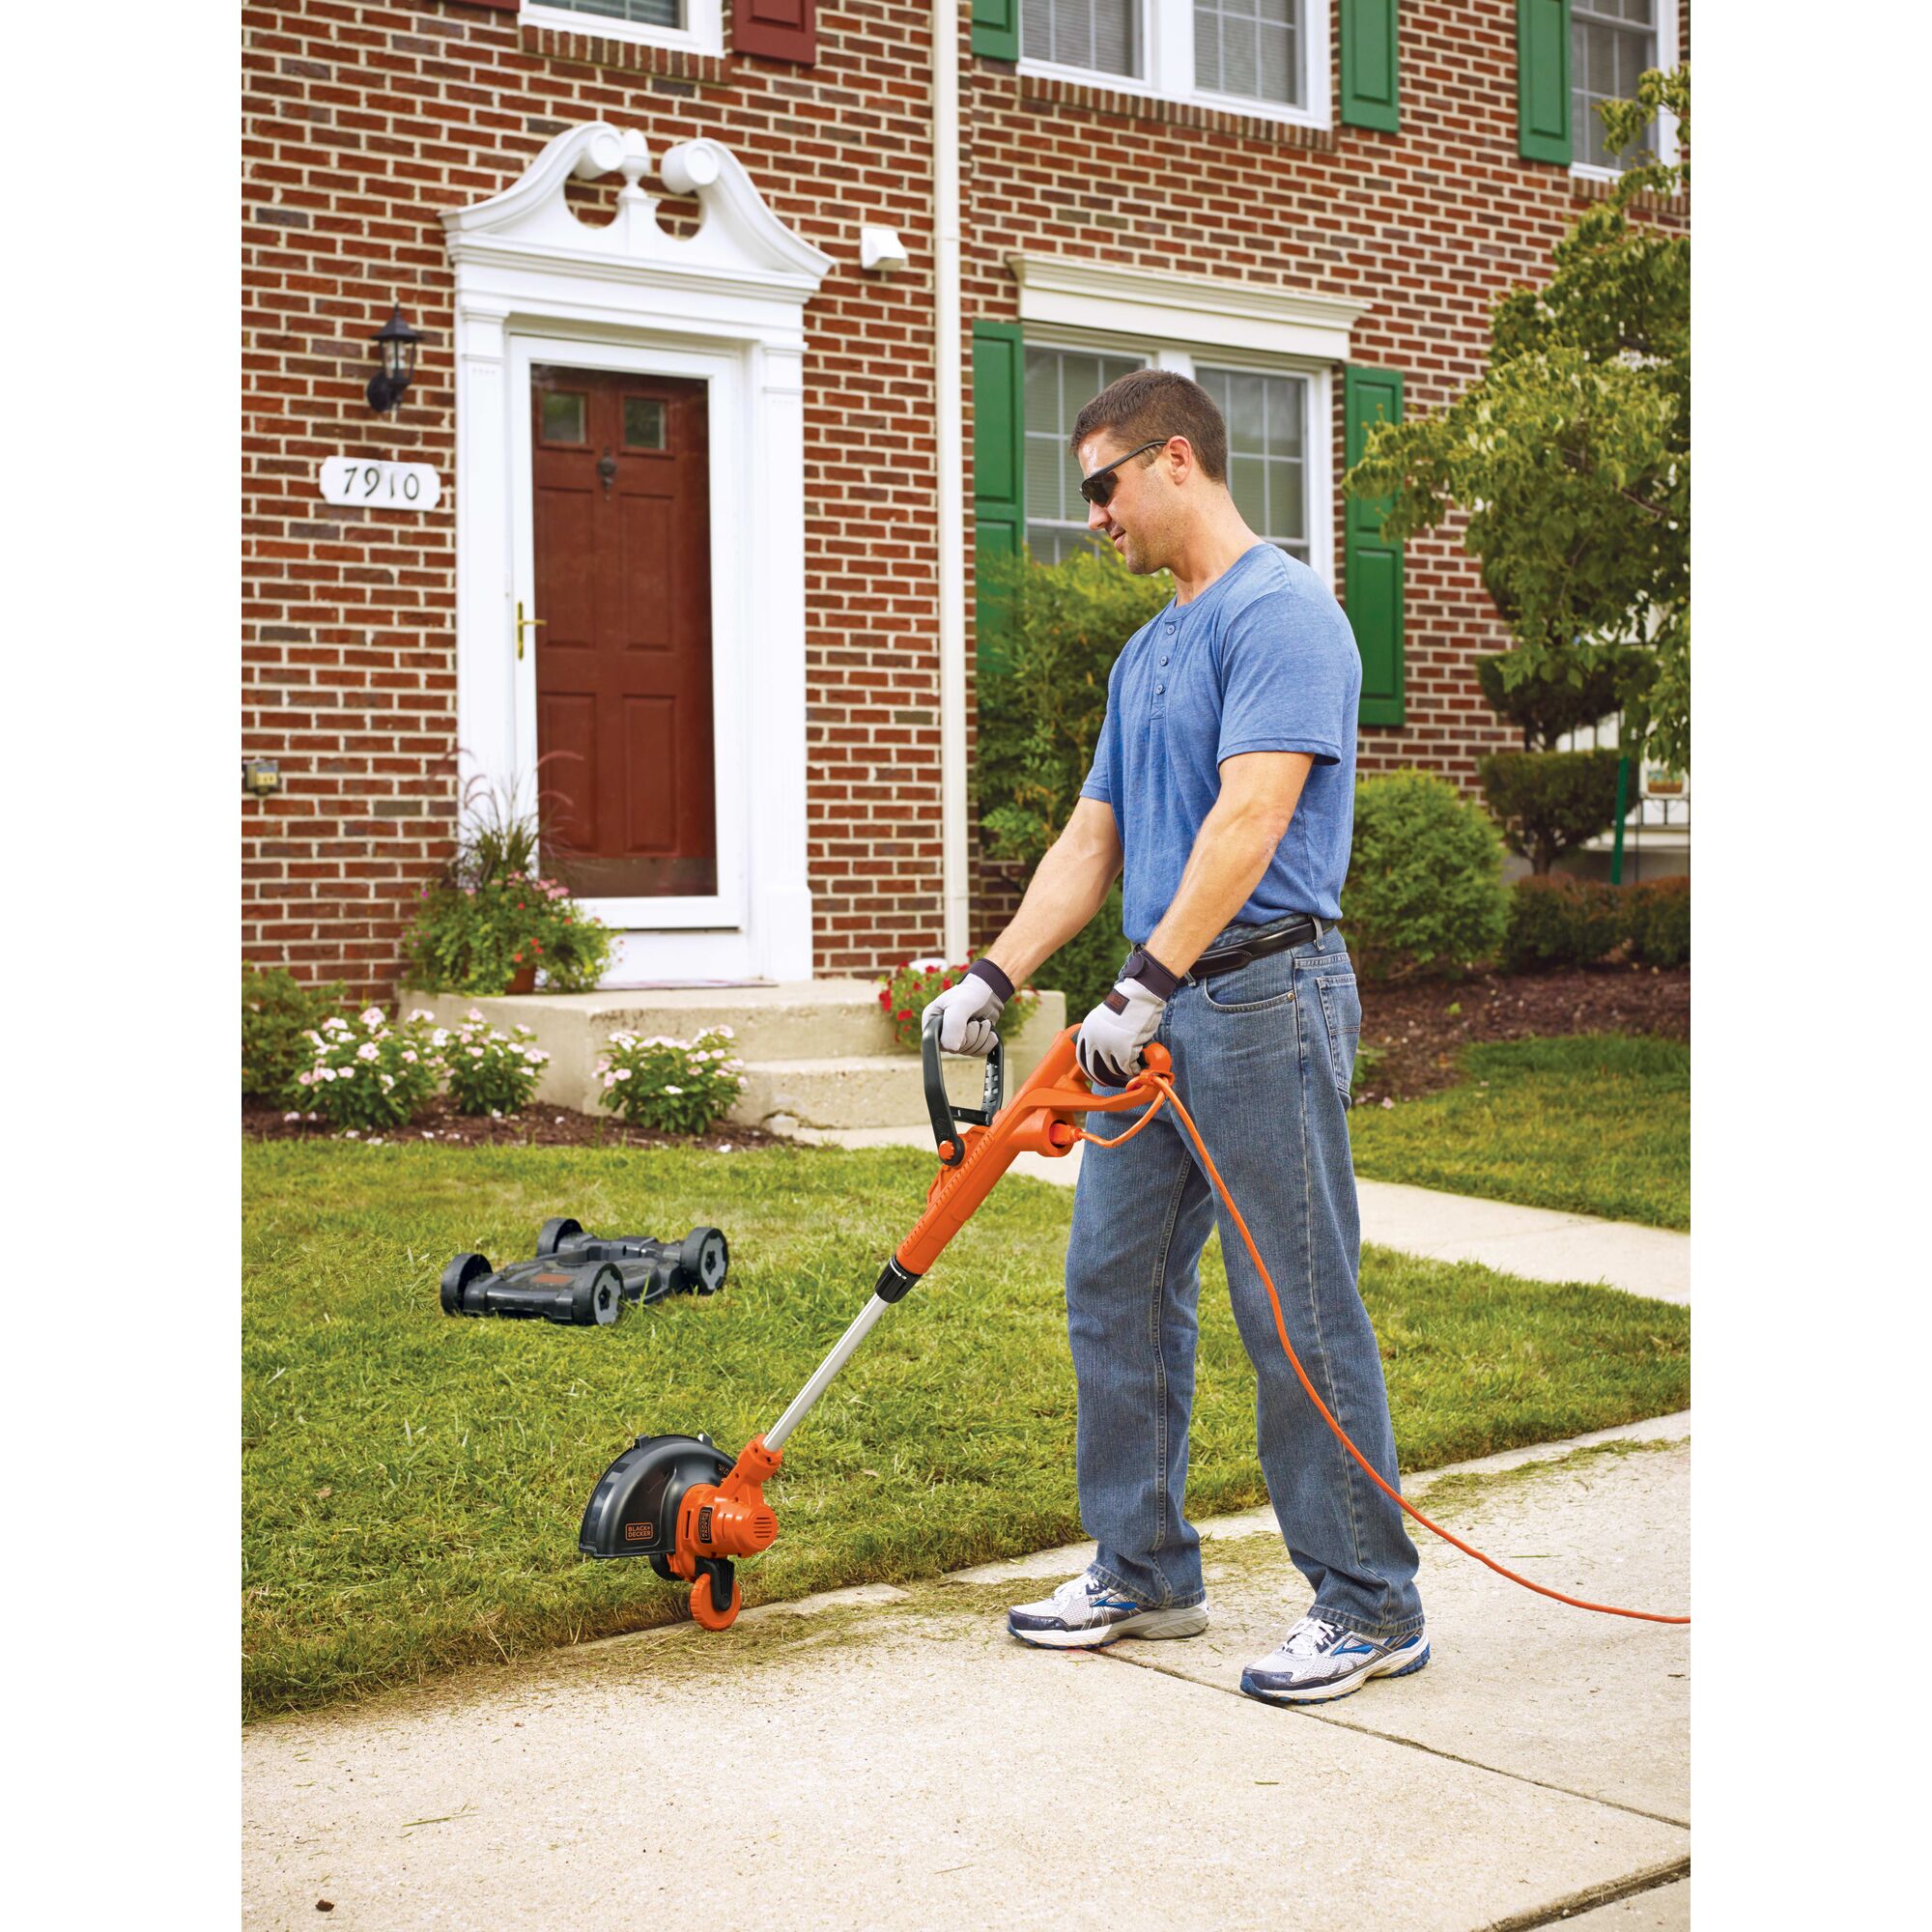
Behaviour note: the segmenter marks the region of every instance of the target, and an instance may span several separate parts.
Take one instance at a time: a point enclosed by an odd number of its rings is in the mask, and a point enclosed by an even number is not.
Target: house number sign
[[[439,474],[431,465],[379,461],[338,456],[325,459],[318,469],[321,496],[330,504],[356,504],[378,509],[427,510],[439,502],[440,490]]]

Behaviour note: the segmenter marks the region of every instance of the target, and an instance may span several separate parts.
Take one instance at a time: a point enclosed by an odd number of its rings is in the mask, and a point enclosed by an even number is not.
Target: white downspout
[[[963,453],[960,307],[961,302],[957,39],[958,0],[933,0],[933,127],[935,215],[935,402],[938,466],[939,668],[942,773],[942,873],[945,957],[951,963],[965,959],[970,942],[967,867]]]

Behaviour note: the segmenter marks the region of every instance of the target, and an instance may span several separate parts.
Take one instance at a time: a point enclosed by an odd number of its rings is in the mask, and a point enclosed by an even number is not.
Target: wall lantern
[[[397,300],[391,316],[373,339],[379,346],[383,367],[370,379],[366,394],[371,409],[380,413],[393,410],[412,382],[417,344],[423,339],[420,333],[410,327]]]

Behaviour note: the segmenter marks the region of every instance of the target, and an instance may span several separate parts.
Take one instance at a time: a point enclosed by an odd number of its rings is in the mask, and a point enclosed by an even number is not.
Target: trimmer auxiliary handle
[[[949,1166],[957,1166],[963,1158],[964,1145],[956,1122],[989,1125],[1001,1107],[1004,1086],[1004,1042],[996,1036],[986,1058],[980,1109],[956,1108],[952,1104],[945,1082],[940,1036],[943,1015],[935,1006],[928,1009],[922,1027],[921,1044],[924,1094],[940,1159]]]
[[[885,1312],[911,1290],[1023,1151],[1062,1158],[1078,1144],[1081,1115],[1137,1108],[1156,1098],[1155,1079],[1169,1073],[1171,1057],[1158,1043],[1143,1048],[1145,1070],[1117,1094],[1094,1095],[1074,1063],[1075,1027],[1062,1032],[1010,1104],[1002,1109],[1003,1055],[996,1041],[986,1071],[983,1110],[952,1110],[940,1077],[937,1031],[928,1025],[921,1036],[927,1097],[942,1165],[929,1189],[926,1210],[883,1268],[873,1294],[774,1426],[752,1442],[721,1477],[724,1459],[706,1436],[642,1436],[605,1471],[586,1508],[579,1542],[582,1554],[597,1557],[647,1554],[659,1575],[693,1579],[693,1618],[708,1628],[723,1629],[734,1620],[742,1599],[727,1557],[760,1551],[777,1536],[776,1519],[762,1497],[762,1486],[779,1468],[786,1440]]]

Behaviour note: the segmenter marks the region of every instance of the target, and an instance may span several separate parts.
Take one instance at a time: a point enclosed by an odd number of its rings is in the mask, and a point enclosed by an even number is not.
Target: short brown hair
[[[1139,368],[1118,379],[1081,408],[1069,438],[1069,447],[1077,457],[1080,443],[1109,430],[1127,447],[1179,435],[1186,438],[1206,476],[1224,485],[1227,478],[1227,435],[1224,417],[1208,393],[1195,382],[1173,371]]]

